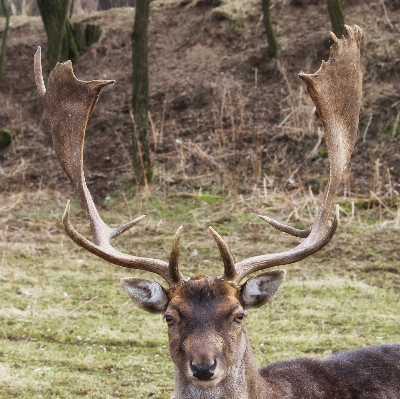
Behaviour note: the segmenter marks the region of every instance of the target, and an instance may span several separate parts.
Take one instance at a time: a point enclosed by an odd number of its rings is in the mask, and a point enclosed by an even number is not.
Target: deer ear
[[[151,313],[163,313],[166,309],[169,302],[167,292],[161,285],[156,282],[137,278],[122,278],[120,281],[125,291],[135,304],[141,308]]]
[[[286,275],[286,271],[282,269],[278,270],[275,270],[263,273],[251,278],[244,283],[241,288],[241,295],[242,303],[245,309],[261,307],[271,300],[276,294]]]

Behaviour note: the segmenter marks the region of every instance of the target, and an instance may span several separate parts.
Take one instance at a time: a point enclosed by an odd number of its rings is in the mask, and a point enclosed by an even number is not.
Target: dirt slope
[[[150,55],[151,113],[154,126],[153,142],[156,188],[165,189],[169,184],[185,189],[213,186],[220,190],[244,192],[263,186],[263,175],[268,189],[308,190],[309,184],[316,192],[325,181],[323,174],[327,167],[326,151],[323,143],[309,156],[316,143],[319,123],[297,75],[299,71],[314,72],[328,55],[327,36],[330,24],[324,1],[276,1],[273,12],[280,49],[279,62],[268,58],[259,2],[233,2],[216,8],[191,2],[185,5],[174,2],[153,2],[150,29]],[[388,198],[400,192],[400,126],[399,122],[400,50],[400,17],[396,1],[387,9],[390,26],[378,1],[345,1],[347,23],[360,25],[364,31],[362,58],[364,78],[364,95],[360,126],[360,135],[344,189],[358,195],[369,195],[369,189]],[[74,67],[77,77],[86,80],[101,78],[116,79],[116,86],[104,90],[87,129],[86,164],[88,182],[98,197],[104,197],[120,186],[131,185],[129,158],[132,124],[129,112],[131,89],[131,34],[135,10],[126,7],[79,17],[83,21],[102,25],[103,31],[101,39],[81,56]],[[0,190],[35,189],[46,186],[59,190],[67,183],[55,161],[51,144],[50,131],[34,88],[33,55],[37,44],[46,49],[46,38],[40,18],[12,19],[5,62],[4,79],[0,94],[0,129],[9,129],[13,136],[12,146],[0,151]]]

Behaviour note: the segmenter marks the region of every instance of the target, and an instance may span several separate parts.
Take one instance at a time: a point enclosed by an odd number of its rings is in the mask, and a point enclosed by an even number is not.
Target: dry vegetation
[[[40,191],[9,196],[2,195],[1,236],[0,301],[0,396],[6,398],[75,398],[81,396],[89,398],[171,398],[173,394],[173,368],[168,356],[166,327],[161,316],[149,315],[134,307],[119,287],[118,279],[130,275],[129,270],[111,266],[78,248],[63,234],[60,219],[65,199],[64,195],[50,190]],[[265,308],[251,312],[246,322],[259,364],[301,356],[324,357],[335,351],[399,340],[400,280],[398,241],[399,215],[392,215],[386,208],[346,212],[344,206],[352,206],[343,198],[340,230],[331,244],[324,250],[300,264],[288,266],[289,277],[275,300]],[[119,239],[118,247],[129,253],[167,258],[175,227],[182,223],[185,228],[182,256],[183,273],[193,276],[199,273],[220,274],[222,266],[215,244],[206,232],[208,225],[213,225],[228,241],[238,260],[253,254],[280,250],[294,246],[298,240],[275,231],[255,217],[255,212],[289,220],[296,219],[298,228],[308,224],[316,211],[316,200],[314,196],[294,197],[258,192],[251,196],[239,196],[237,201],[211,194],[171,194],[165,198],[117,193],[103,205],[102,213],[107,221],[117,224],[143,212],[149,216],[128,235]],[[78,212],[73,224],[88,235],[89,231],[82,212]]]
[[[301,190],[308,194],[309,186],[317,193],[324,184],[320,172],[327,167],[325,143],[316,146],[320,136],[320,124],[297,73],[301,70],[308,72],[316,71],[328,54],[327,32],[331,28],[324,0],[300,1],[279,0],[273,3],[273,14],[280,46],[280,61],[269,60],[259,1],[223,1],[219,7],[209,6],[215,2],[194,0],[190,2],[161,1],[153,2],[150,27],[150,92],[151,136],[157,191],[164,192],[171,186],[181,191],[190,191],[213,186],[220,194],[251,194],[255,186],[263,187],[265,177],[268,190],[286,191]],[[345,4],[348,23],[363,27],[362,64],[364,75],[364,96],[360,124],[360,134],[348,176],[348,189],[360,199],[373,199],[372,191],[392,206],[394,197],[400,190],[399,102],[400,70],[398,32],[400,27],[397,1],[387,2],[386,14],[380,2],[348,0]],[[130,38],[135,10],[127,8],[76,16],[79,20],[100,24],[104,30],[101,39],[83,54],[73,68],[80,79],[111,78],[118,82],[115,86],[104,91],[89,124],[85,157],[89,183],[98,198],[104,198],[118,188],[129,188],[132,184],[132,172],[129,160],[132,124],[129,112],[131,92],[131,53]],[[54,166],[54,154],[51,148],[50,130],[35,92],[32,68],[32,56],[38,44],[46,49],[46,37],[39,17],[13,17],[5,62],[4,81],[0,97],[0,128],[10,130],[13,144],[0,152],[0,188],[17,192],[23,186],[29,190],[46,187],[58,190],[66,181],[60,170]]]
[[[155,170],[155,181],[143,194],[132,188],[129,157],[131,124],[129,113],[130,35],[134,11],[129,9],[95,13],[77,18],[102,24],[104,33],[100,41],[81,56],[74,68],[79,79],[116,78],[117,86],[105,90],[89,124],[86,153],[88,182],[107,222],[117,225],[144,212],[149,216],[130,233],[118,239],[118,246],[127,252],[167,259],[175,228],[184,224],[182,264],[185,275],[220,274],[222,265],[214,242],[207,232],[208,225],[214,226],[227,240],[237,259],[292,247],[299,241],[271,229],[254,215],[265,214],[299,227],[309,226],[316,213],[321,189],[326,185],[327,156],[320,125],[312,104],[296,76],[300,69],[315,71],[328,50],[324,40],[330,24],[323,2],[313,1],[275,1],[273,10],[282,53],[279,62],[268,60],[258,1],[230,1],[211,8],[206,1],[181,3],[162,1],[153,3],[150,39],[152,141]],[[11,27],[4,85],[0,94],[0,129],[11,130],[12,144],[0,152],[0,398],[171,398],[173,394],[173,367],[168,358],[166,328],[161,317],[148,315],[134,307],[119,287],[118,280],[132,272],[109,265],[76,247],[63,233],[60,218],[70,189],[54,159],[48,127],[35,92],[32,71],[32,55],[37,44],[45,45],[45,35],[39,19],[17,17]],[[301,356],[324,357],[337,350],[399,341],[400,305],[400,258],[398,234],[400,225],[399,73],[398,5],[395,1],[388,4],[387,19],[379,1],[345,1],[349,22],[363,26],[364,99],[359,140],[339,198],[341,221],[339,232],[326,249],[299,264],[288,266],[289,275],[277,298],[265,308],[251,312],[246,321],[259,364]],[[89,237],[89,229],[74,197],[72,208],[75,225]]]

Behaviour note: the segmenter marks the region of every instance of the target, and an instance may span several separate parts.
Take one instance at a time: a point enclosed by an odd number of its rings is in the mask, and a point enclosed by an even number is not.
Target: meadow
[[[55,191],[43,189],[35,192],[24,192],[1,196],[0,209],[1,242],[0,283],[0,398],[150,398],[173,399],[173,365],[168,356],[167,328],[162,316],[148,314],[134,306],[119,286],[119,278],[132,275],[158,279],[148,274],[110,265],[76,246],[63,232],[61,218],[67,195]],[[274,300],[263,308],[250,311],[246,321],[257,361],[261,365],[280,360],[304,356],[321,358],[341,350],[399,341],[400,309],[399,215],[395,208],[371,205],[365,209],[348,199],[341,199],[341,223],[333,240],[325,249],[300,263],[286,266],[289,275]],[[181,257],[182,272],[189,277],[201,274],[219,275],[223,271],[217,248],[207,229],[210,224],[226,238],[237,260],[253,255],[287,249],[296,245],[299,240],[276,231],[256,217],[257,213],[267,215],[303,228],[312,222],[319,201],[313,197],[293,197],[260,191],[246,196],[224,197],[211,192],[176,193],[170,192],[168,196],[120,192],[104,200],[100,208],[103,218],[113,226],[143,213],[149,215],[129,233],[117,239],[116,247],[128,253],[167,259],[175,230],[182,223],[184,227]],[[74,196],[72,202],[72,221],[79,231],[90,237],[89,228]]]

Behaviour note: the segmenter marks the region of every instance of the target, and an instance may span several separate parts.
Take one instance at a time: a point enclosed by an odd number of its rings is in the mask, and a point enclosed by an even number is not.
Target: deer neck
[[[250,344],[246,333],[243,333],[241,344],[239,349],[240,351],[238,361],[231,369],[229,374],[217,386],[207,389],[201,389],[195,385],[189,380],[175,367],[175,399],[264,399],[269,397],[270,389],[266,386],[265,382],[260,375],[254,360]]]

